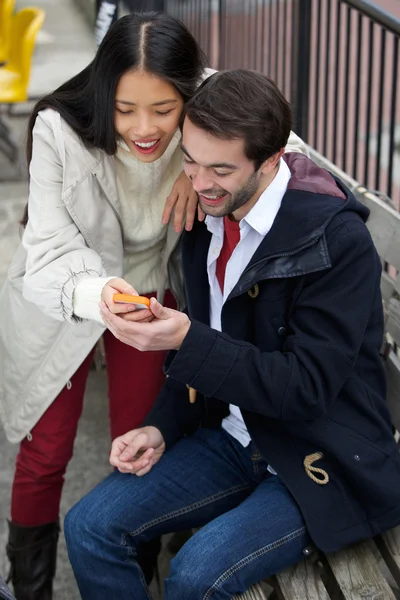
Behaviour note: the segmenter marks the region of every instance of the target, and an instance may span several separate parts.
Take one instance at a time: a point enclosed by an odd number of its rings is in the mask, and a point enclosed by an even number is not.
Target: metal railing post
[[[294,95],[292,100],[294,107],[295,128],[297,133],[306,141],[308,136],[309,103],[310,101],[310,71],[311,29],[312,7],[312,0],[297,0],[297,9],[296,20],[297,30],[296,43],[294,43],[293,48],[297,55],[292,63],[296,65],[296,71]]]

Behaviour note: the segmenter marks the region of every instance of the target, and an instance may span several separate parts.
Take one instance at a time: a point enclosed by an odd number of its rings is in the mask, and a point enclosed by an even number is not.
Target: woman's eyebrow
[[[168,99],[160,101],[159,101],[152,104],[152,106],[160,106],[165,104],[176,103],[177,103],[177,100],[175,99]],[[116,99],[116,102],[122,104],[134,106],[137,104],[129,101]]]

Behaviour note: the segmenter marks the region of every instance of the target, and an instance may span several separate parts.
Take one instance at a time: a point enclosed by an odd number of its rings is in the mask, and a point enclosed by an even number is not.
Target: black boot
[[[6,549],[11,565],[11,569],[9,578],[12,582],[17,600],[52,600],[52,586],[56,568],[57,543],[60,529],[58,521],[39,526],[25,527],[9,522],[9,542]]]

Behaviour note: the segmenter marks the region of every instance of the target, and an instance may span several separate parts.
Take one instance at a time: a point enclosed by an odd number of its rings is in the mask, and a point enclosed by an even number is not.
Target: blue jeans
[[[172,561],[170,574],[165,583],[165,600],[223,600],[247,589],[254,583],[300,560],[310,540],[297,504],[279,477],[268,472],[266,464],[252,442],[246,449],[220,427],[219,429],[199,429],[194,435],[181,440],[166,453],[147,475],[140,477],[114,472],[71,509],[67,515],[64,527],[69,556],[83,600],[147,600],[151,598],[142,573],[135,559],[138,545],[160,535],[179,530],[202,527],[182,548]]]

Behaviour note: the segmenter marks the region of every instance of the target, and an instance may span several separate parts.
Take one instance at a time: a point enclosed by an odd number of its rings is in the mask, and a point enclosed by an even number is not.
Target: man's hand
[[[160,431],[156,427],[148,426],[133,430],[117,438],[113,441],[110,455],[110,463],[122,473],[130,473],[139,476],[146,475],[157,462],[158,462],[165,450],[165,444],[164,439]]]
[[[185,314],[175,310],[164,307],[154,298],[151,298],[150,305],[150,309],[154,317],[153,321],[147,323],[131,322],[113,314],[108,309],[104,302],[100,303],[100,313],[105,324],[115,337],[124,343],[142,351],[178,350],[180,347],[190,328],[190,320]]]

